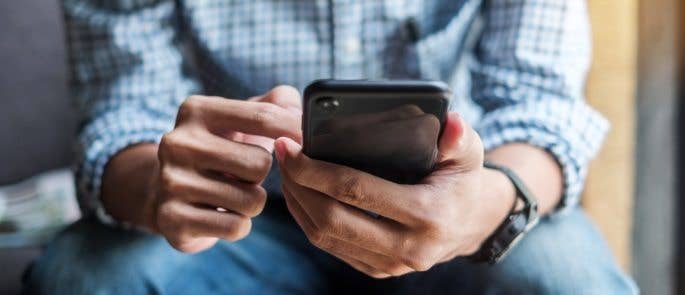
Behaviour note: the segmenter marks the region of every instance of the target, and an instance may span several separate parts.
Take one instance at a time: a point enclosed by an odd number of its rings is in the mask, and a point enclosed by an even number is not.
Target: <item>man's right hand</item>
[[[155,165],[142,193],[147,200],[141,220],[144,226],[163,235],[175,249],[185,252],[198,252],[213,246],[219,238],[234,241],[244,238],[251,230],[251,218],[261,213],[266,201],[266,193],[261,184],[271,168],[272,161],[273,139],[285,136],[301,142],[301,109],[299,93],[294,88],[281,86],[262,96],[243,101],[215,97],[191,96],[180,106],[174,130],[164,135],[157,149]],[[117,201],[111,200],[122,194],[108,193],[108,176],[127,169],[112,166],[126,165],[123,161],[126,155],[116,155],[108,166],[105,176],[103,192],[103,202],[108,211],[112,211],[108,205]],[[111,181],[109,191],[117,189],[110,188],[118,181]],[[114,175],[113,177],[128,177],[125,175]],[[133,207],[139,204],[127,204]]]

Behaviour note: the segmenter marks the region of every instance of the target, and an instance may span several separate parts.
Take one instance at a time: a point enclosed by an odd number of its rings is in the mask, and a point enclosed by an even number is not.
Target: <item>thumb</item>
[[[276,159],[277,159],[280,171],[286,175],[299,174],[300,169],[302,162],[301,160],[307,157],[302,154],[302,147],[296,142],[289,138],[285,137],[280,138],[276,139],[275,146]]]
[[[472,127],[468,124],[455,112],[449,112],[443,133],[440,139],[438,147],[439,155],[439,162],[445,162],[449,161],[463,168],[470,168],[482,165],[484,154],[483,146],[479,136]]]

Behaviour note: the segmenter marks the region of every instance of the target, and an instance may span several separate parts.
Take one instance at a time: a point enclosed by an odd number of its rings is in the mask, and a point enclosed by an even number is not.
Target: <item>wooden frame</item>
[[[592,163],[583,200],[583,206],[598,225],[622,267],[626,269],[630,269],[634,184],[635,96],[637,65],[637,0],[589,0],[590,17],[593,28],[594,59],[587,86],[588,101],[611,121],[611,129],[599,157]]]

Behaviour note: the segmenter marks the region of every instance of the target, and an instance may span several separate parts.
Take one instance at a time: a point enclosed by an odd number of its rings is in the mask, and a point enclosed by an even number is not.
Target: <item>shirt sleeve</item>
[[[199,89],[197,82],[186,73],[179,45],[178,21],[174,1],[137,0],[123,1],[62,0],[67,35],[72,95],[80,118],[79,132],[76,144],[77,152],[76,175],[79,203],[84,214],[98,213],[99,217],[107,217],[99,200],[104,168],[111,157],[119,151],[134,144],[159,141],[162,135],[173,127],[177,107],[185,97]]]
[[[609,128],[608,121],[584,102],[584,84],[590,61],[591,49],[589,27],[585,1],[569,0],[491,0],[485,2],[483,31],[475,50],[476,61],[471,70],[473,99],[483,110],[483,117],[475,127],[479,133],[487,150],[512,142],[524,142],[544,149],[555,157],[563,171],[564,183],[564,192],[557,209],[562,211],[578,203],[584,184],[588,163],[597,153]]]

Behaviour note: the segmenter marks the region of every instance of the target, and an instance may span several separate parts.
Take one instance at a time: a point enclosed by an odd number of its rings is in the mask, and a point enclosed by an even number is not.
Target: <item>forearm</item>
[[[104,207],[111,216],[118,220],[142,227],[150,228],[152,215],[151,210],[153,197],[149,191],[150,183],[153,179],[158,163],[156,144],[147,143],[133,146],[125,149],[113,157],[107,165],[104,172],[101,199]]]
[[[492,150],[486,154],[486,159],[492,162],[506,167],[514,171],[527,186],[531,193],[537,198],[539,215],[544,215],[552,211],[558,203],[561,197],[563,189],[563,179],[562,172],[558,164],[550,154],[539,148],[527,144],[519,143],[513,143],[501,146]],[[498,177],[496,181],[499,185],[493,185],[495,188],[499,187],[498,193],[512,194],[504,197],[509,198],[514,194],[513,187],[509,180],[504,177]]]

